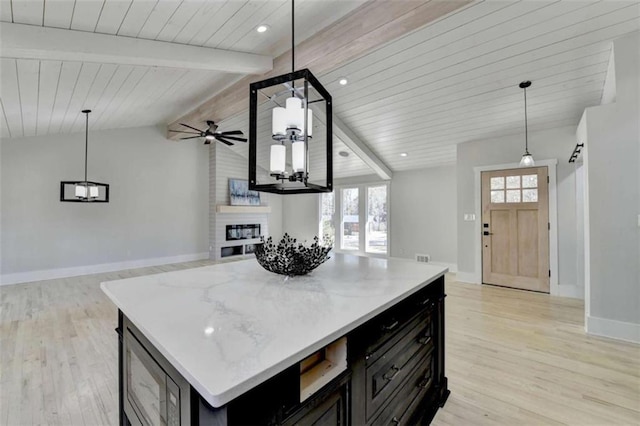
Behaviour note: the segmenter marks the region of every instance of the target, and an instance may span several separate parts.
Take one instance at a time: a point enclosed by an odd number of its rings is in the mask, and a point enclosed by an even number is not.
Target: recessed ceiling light
[[[204,331],[206,335],[210,335],[214,333],[215,329],[214,328],[209,326],[210,327],[206,327]]]
[[[345,86],[343,85],[347,85],[348,81],[346,78],[342,78],[339,80],[339,84]]]
[[[269,28],[269,26],[262,24],[264,25],[259,25],[256,29],[257,32],[262,33],[266,32]]]
[[[399,156],[403,157],[407,157],[409,155],[405,152],[403,152],[399,154],[401,155]]]
[[[345,151],[339,151],[339,153],[338,154],[343,157],[348,157],[349,155],[349,153]]]

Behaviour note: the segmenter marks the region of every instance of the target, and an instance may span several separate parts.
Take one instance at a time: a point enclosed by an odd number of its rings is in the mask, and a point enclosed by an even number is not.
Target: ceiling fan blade
[[[222,138],[217,138],[215,139],[229,146],[233,146],[234,144],[234,143]]]
[[[242,135],[243,133],[243,132],[239,130],[234,130],[236,131],[230,131],[220,132],[219,134],[223,136],[230,135]]]
[[[187,134],[197,134],[199,135],[200,133],[184,131],[168,129],[170,130],[167,131],[171,132]]]
[[[202,133],[202,131],[201,130],[191,126],[183,123],[178,123],[181,125],[185,127],[189,128],[193,130],[195,130],[200,133]]]
[[[190,136],[192,137],[188,137],[180,138],[180,140],[192,139],[196,138],[200,138],[202,136]]]
[[[221,135],[216,135],[216,138],[220,138],[221,137],[230,140],[242,142],[247,142],[247,139],[245,138],[240,138],[231,136]]]

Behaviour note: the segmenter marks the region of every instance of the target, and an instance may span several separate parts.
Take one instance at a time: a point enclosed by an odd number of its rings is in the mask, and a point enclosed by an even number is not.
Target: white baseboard
[[[153,266],[207,259],[209,258],[209,252],[199,253],[156,258],[135,260],[130,261],[65,268],[24,272],[0,275],[0,285],[6,285],[45,280],[63,278],[92,274],[139,268]]]
[[[456,275],[456,277],[457,281],[466,283],[477,284],[481,284],[481,282],[479,282],[477,278],[476,273],[462,272],[458,271]]]
[[[634,343],[640,343],[640,324],[631,323],[608,319],[590,316],[586,317],[586,330],[587,334],[607,337],[626,341]]]
[[[449,269],[449,272],[456,273],[457,273],[457,264],[445,262],[433,261],[428,263],[435,265],[446,267]]]
[[[558,291],[556,295],[562,297],[574,298],[584,300],[584,288],[576,285],[558,285],[557,288]]]

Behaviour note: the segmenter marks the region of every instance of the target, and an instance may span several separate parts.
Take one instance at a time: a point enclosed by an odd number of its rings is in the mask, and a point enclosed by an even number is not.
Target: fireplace
[[[261,233],[261,224],[241,224],[239,225],[226,225],[226,240],[229,241],[251,239],[256,239],[260,237]]]

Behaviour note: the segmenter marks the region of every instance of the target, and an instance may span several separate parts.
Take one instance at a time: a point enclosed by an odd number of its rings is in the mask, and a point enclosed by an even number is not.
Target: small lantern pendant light
[[[520,163],[520,167],[531,167],[535,165],[535,162],[532,156],[528,150],[528,131],[527,110],[527,106],[526,89],[531,86],[531,81],[524,81],[519,84],[519,87],[523,89],[524,93],[524,100],[525,122],[525,151],[521,159]]]
[[[81,110],[86,115],[85,138],[85,152],[84,181],[62,181],[60,187],[60,201],[67,202],[109,202],[109,185],[101,183],[88,181],[87,176],[88,148],[88,117],[92,110]]]

